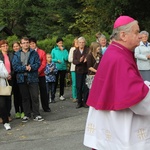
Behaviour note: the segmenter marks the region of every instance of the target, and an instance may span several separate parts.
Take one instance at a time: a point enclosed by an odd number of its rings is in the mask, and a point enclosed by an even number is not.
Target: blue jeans
[[[49,92],[51,92],[51,100],[53,101],[55,98],[55,82],[47,82],[46,84],[48,96],[50,100]]]

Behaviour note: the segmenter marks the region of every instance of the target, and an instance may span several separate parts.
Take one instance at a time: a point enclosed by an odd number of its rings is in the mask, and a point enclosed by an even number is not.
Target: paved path
[[[15,119],[11,122],[12,130],[8,131],[4,129],[3,125],[0,125],[0,150],[55,150],[91,150],[83,145],[83,140],[85,124],[86,119],[88,110],[89,109],[85,108],[75,109],[76,104],[71,102],[73,101],[70,99],[71,95],[71,89],[70,87],[66,87],[65,91],[66,95],[65,94],[66,100],[64,101],[60,101],[58,100],[58,96],[56,96],[56,101],[58,101],[54,104],[50,104],[50,106],[52,110],[53,111],[49,113],[43,112],[41,109],[41,115],[44,117],[45,121],[41,122],[36,122],[32,120],[26,123],[22,123],[20,119]],[[14,110],[12,107],[12,117],[14,114]]]

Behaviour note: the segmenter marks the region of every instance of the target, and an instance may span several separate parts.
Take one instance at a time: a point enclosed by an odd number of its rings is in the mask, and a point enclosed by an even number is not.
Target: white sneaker
[[[49,102],[50,104],[52,101],[50,97]]]
[[[43,120],[42,116],[37,116],[32,120],[37,121],[43,121],[44,119]]]
[[[64,100],[66,99],[62,96],[61,95],[59,99],[63,101]]]
[[[5,123],[4,126],[6,130],[11,130],[11,127],[9,123]]]
[[[24,123],[29,121],[31,119],[29,117],[25,116],[22,118],[22,122],[24,122]]]

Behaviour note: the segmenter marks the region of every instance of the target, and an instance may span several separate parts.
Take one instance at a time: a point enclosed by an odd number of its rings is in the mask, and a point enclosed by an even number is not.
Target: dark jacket
[[[101,54],[98,58],[98,55],[96,60],[93,55],[91,54],[93,53],[89,53],[87,56],[87,63],[88,75],[95,75],[95,72],[90,71],[89,68],[92,67],[97,70],[99,64],[101,59]]]
[[[26,70],[26,66],[24,65],[22,65],[21,58],[21,51],[23,50],[20,50],[14,54],[13,60],[12,61],[12,65],[14,70],[17,74],[16,73],[17,83],[24,83],[25,79],[24,81],[25,73],[27,73],[27,82],[30,83],[38,82],[39,81],[38,78],[38,69],[40,65],[40,61],[39,56],[37,52],[35,52],[35,50],[30,49],[29,52],[30,52],[28,60],[28,65],[32,66],[31,67],[31,70],[29,71]]]
[[[76,65],[75,70],[75,72],[80,74],[85,73],[87,73],[88,72],[87,67],[87,63],[82,61],[81,63],[80,60],[80,59],[83,55],[85,59],[86,58],[89,50],[87,49],[89,48],[85,47],[82,54],[81,53],[79,49],[78,48],[74,51],[73,56],[73,64],[75,64]]]

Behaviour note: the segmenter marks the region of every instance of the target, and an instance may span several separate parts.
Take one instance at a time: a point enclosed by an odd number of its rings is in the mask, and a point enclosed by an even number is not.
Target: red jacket
[[[38,70],[39,76],[45,76],[44,72],[46,65],[47,61],[46,60],[46,52],[44,50],[37,48],[37,52],[39,56],[40,60],[40,66]]]

